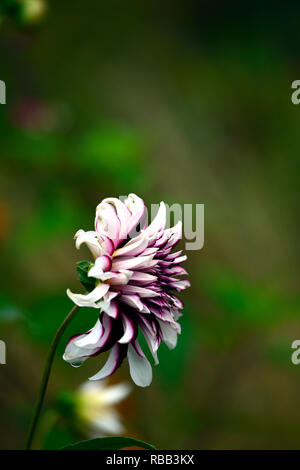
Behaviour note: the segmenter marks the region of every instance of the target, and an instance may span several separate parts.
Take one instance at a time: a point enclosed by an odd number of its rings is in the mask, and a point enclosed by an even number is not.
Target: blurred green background
[[[161,449],[300,448],[300,367],[291,363],[291,342],[300,337],[299,252],[299,150],[300,108],[291,103],[291,82],[299,78],[299,4],[252,2],[248,8],[238,2],[216,5],[206,1],[166,2],[110,2],[53,0],[49,2],[3,1],[0,10],[0,79],[7,83],[7,105],[0,105],[0,237],[1,261],[0,308],[0,338],[7,343],[7,364],[0,366],[0,449],[22,448],[32,405],[36,397],[47,349],[56,329],[72,305],[65,293],[67,287],[78,292],[75,262],[88,256],[86,251],[76,252],[72,238],[77,229],[92,229],[95,207],[104,197],[137,193],[148,203],[205,203],[205,244],[202,250],[188,252],[187,267],[192,287],[184,293],[183,333],[174,352],[160,346],[160,365],[154,368],[153,384],[148,389],[136,389],[121,409],[128,434],[149,441]],[[49,409],[59,390],[73,390],[101,367],[102,357],[89,360],[81,369],[74,369],[60,359],[68,336],[94,324],[95,312],[86,310],[67,329],[53,368],[46,405]],[[129,378],[126,364],[113,376],[116,382]],[[64,440],[58,429],[52,439]]]

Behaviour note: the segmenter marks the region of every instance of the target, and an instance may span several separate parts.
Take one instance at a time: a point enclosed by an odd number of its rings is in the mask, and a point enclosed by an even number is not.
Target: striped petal
[[[133,322],[128,316],[123,313],[122,316],[121,315],[124,330],[124,334],[123,335],[119,340],[118,342],[122,344],[130,343],[133,339],[136,333],[136,330]]]
[[[93,376],[88,379],[90,380],[101,380],[113,374],[116,370],[119,367],[121,358],[120,349],[120,345],[117,343],[111,348],[107,361],[103,367],[98,373]]]

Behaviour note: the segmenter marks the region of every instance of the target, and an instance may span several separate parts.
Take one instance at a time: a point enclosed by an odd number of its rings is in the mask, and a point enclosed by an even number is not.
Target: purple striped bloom
[[[137,340],[138,330],[142,331],[156,364],[158,364],[157,351],[162,340],[172,350],[177,344],[177,334],[182,333],[178,319],[181,315],[180,311],[183,307],[182,302],[174,295],[174,291],[180,292],[191,284],[177,277],[188,274],[180,264],[187,258],[181,255],[181,251],[171,252],[182,236],[182,223],[178,222],[174,227],[166,229],[166,205],[161,201],[157,215],[149,226],[144,225],[146,211],[143,200],[131,193],[124,202],[116,198],[106,198],[97,206],[94,231],[79,230],[75,236],[77,250],[85,242],[94,257],[94,263],[83,262],[82,271],[86,278],[79,278],[88,290],[87,294],[74,294],[68,289],[67,294],[76,305],[96,308],[100,310],[100,315],[94,327],[86,333],[74,336],[68,341],[63,358],[75,367],[80,365],[88,358],[110,350],[106,364],[89,380],[101,380],[113,374],[127,355],[132,380],[141,387],[150,385],[152,378],[152,368]],[[142,229],[138,232],[139,225],[143,225]]]

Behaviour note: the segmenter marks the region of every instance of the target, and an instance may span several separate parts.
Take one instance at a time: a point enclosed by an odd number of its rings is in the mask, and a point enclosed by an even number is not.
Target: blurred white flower
[[[125,431],[120,415],[114,406],[122,401],[129,395],[131,388],[129,384],[124,383],[108,386],[105,380],[96,382],[85,382],[75,391],[74,395],[75,413],[81,427],[88,434],[93,437],[110,434],[119,434]]]

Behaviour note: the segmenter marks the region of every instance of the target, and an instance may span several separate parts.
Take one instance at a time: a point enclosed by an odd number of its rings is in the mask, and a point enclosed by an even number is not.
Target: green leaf
[[[88,261],[80,261],[79,263],[78,261],[76,268],[78,275],[78,277],[83,286],[85,287],[88,292],[90,292],[94,289],[95,285],[95,279],[93,278],[88,277],[88,272],[90,268],[92,265],[92,263]]]
[[[156,448],[152,445],[143,441],[134,438],[128,437],[121,436],[117,437],[111,437],[97,438],[78,442],[74,444],[65,447],[60,450],[115,450],[122,449],[126,447],[139,447],[150,450],[156,450]]]

